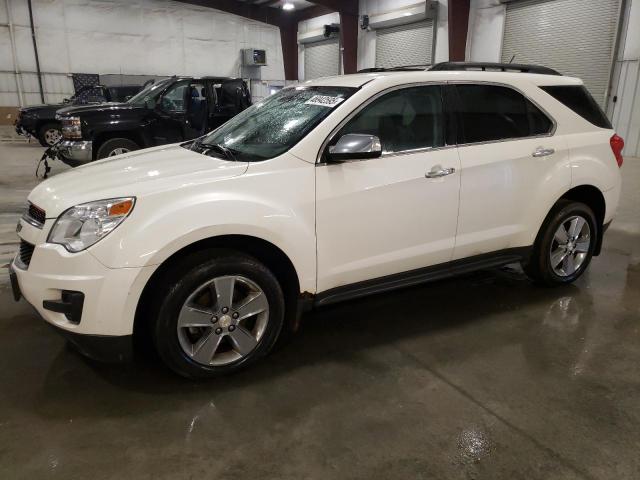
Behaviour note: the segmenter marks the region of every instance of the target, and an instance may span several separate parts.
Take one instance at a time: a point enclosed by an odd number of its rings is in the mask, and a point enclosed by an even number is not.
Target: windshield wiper
[[[223,154],[225,158],[231,161],[237,161],[236,155],[232,150],[225,146],[221,144],[214,143],[214,144],[203,143],[200,141],[196,148],[204,148],[202,153],[206,154],[210,150],[215,150]]]

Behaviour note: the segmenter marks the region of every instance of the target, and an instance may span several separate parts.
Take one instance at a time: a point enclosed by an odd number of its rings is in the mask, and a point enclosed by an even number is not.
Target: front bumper
[[[36,135],[35,134],[35,130],[32,124],[31,128],[24,123],[24,119],[22,118],[18,118],[14,123],[15,130],[18,135],[27,136],[27,137]]]
[[[57,147],[58,156],[61,161],[73,167],[81,165],[92,161],[92,141],[81,141],[63,140]]]
[[[11,274],[14,290],[33,306],[44,320],[70,340],[85,355],[101,361],[125,361],[131,358],[131,344],[136,307],[143,287],[150,275],[152,267],[111,269],[103,265],[88,251],[71,254],[59,245],[46,243],[46,236],[53,223],[52,219],[45,221],[45,227],[40,229],[21,220],[20,240],[36,245],[28,265],[23,264],[17,257],[11,264]]]

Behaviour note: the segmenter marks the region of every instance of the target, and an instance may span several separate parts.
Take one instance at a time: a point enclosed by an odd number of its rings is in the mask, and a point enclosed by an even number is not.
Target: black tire
[[[567,200],[561,200],[555,205],[547,216],[539,232],[529,261],[523,267],[528,276],[537,283],[546,286],[554,286],[572,283],[583,274],[589,265],[596,247],[598,237],[601,233],[597,220],[591,208],[583,203]],[[557,241],[554,237],[561,224],[565,224],[573,217],[582,217],[589,226],[589,244],[584,258],[572,274],[560,275],[552,267],[551,248],[557,248]]]
[[[50,122],[43,125],[38,129],[38,133],[37,137],[40,144],[44,147],[49,147],[57,142],[61,138],[62,134],[61,129],[61,124],[54,122]],[[57,140],[54,141],[51,132],[56,130],[58,133]]]
[[[98,150],[96,155],[96,159],[102,159],[111,156],[115,155],[117,150],[121,149],[127,151],[122,153],[126,153],[130,151],[138,150],[140,147],[138,144],[131,140],[124,138],[114,138],[106,141],[100,146]]]
[[[167,270],[160,281],[160,287],[154,296],[160,302],[157,308],[151,309],[152,315],[151,334],[154,345],[160,357],[166,365],[181,376],[194,379],[210,378],[233,373],[248,366],[268,354],[273,348],[283,327],[285,312],[284,296],[281,287],[276,278],[264,265],[254,258],[235,251],[219,249],[211,249],[188,256]],[[268,301],[268,319],[262,334],[253,350],[240,358],[224,365],[207,365],[198,362],[189,356],[181,346],[178,330],[178,320],[182,307],[190,296],[205,284],[215,278],[229,275],[238,275],[249,279],[259,286]]]

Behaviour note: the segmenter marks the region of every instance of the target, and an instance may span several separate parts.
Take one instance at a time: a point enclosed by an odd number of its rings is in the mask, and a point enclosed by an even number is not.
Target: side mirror
[[[366,134],[356,134],[352,133],[343,135],[334,146],[329,147],[327,156],[329,161],[341,162],[353,160],[358,160],[378,158],[382,155],[382,148],[380,140],[377,136]]]

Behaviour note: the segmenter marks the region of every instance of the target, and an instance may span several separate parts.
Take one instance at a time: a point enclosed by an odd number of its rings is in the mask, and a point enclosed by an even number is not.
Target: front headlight
[[[63,245],[68,251],[73,253],[81,251],[98,242],[116,228],[131,212],[135,203],[135,197],[124,197],[91,202],[75,206],[62,213],[56,221],[48,237],[48,242]]]

